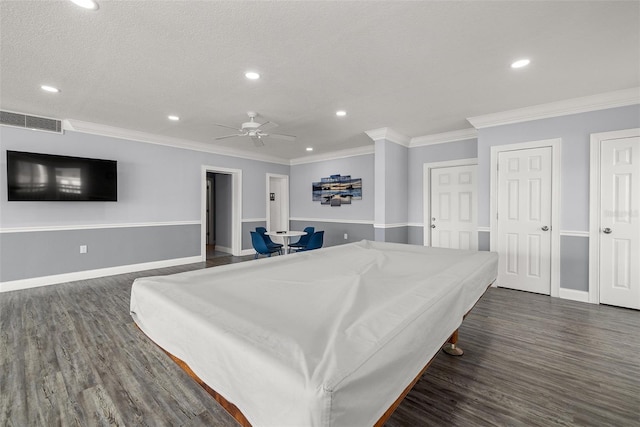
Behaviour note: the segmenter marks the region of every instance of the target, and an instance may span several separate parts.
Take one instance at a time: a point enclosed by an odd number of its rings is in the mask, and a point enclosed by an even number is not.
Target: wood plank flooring
[[[491,288],[465,321],[460,331],[460,344],[466,354],[459,358],[440,354],[388,422],[386,426],[640,426],[640,311],[567,301],[523,292]],[[191,265],[128,274],[0,294],[0,426],[95,426],[99,425],[186,426],[236,426],[235,421],[205,392],[136,328],[128,312],[131,283],[136,277],[174,273],[221,264],[248,260],[250,257],[225,257]]]

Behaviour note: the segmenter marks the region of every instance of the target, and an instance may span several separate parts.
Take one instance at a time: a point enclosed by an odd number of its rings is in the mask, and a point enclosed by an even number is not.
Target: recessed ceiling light
[[[70,0],[76,5],[86,9],[93,10],[97,10],[99,7],[98,3],[94,0]]]
[[[347,115],[346,111],[342,110],[338,110],[340,111],[336,111],[336,116],[342,117]]]
[[[56,93],[60,92],[60,90],[54,87],[46,85],[42,85],[41,88],[43,90],[49,92]]]
[[[181,119],[177,116],[173,115],[169,115],[168,118],[170,120],[174,121],[178,121]]]
[[[245,77],[252,80],[256,80],[260,78],[260,74],[256,72],[251,72],[251,71],[245,73]]]
[[[313,147],[308,147],[307,146],[306,151],[310,152],[313,151]]]
[[[526,66],[530,64],[530,60],[528,59],[523,59],[513,62],[511,65],[512,68],[521,68]]]

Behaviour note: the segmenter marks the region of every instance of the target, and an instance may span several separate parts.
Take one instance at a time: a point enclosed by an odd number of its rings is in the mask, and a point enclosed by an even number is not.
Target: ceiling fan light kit
[[[241,127],[238,129],[234,127],[215,123],[218,126],[236,130],[240,133],[216,137],[215,140],[218,140],[237,137],[250,137],[256,146],[264,146],[263,138],[270,137],[291,141],[295,141],[296,137],[292,135],[278,134],[269,134],[260,129],[264,126],[272,122],[268,121],[261,123],[255,121],[255,119],[258,115],[256,112],[250,111],[246,113],[250,121],[242,123]]]

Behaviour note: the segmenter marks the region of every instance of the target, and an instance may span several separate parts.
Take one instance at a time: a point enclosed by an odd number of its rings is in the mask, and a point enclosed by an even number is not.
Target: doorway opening
[[[239,256],[241,252],[241,206],[242,170],[209,166],[202,166],[201,217],[201,256],[203,261],[213,258],[232,255]]]
[[[282,175],[267,173],[266,178],[266,226],[268,230],[285,231],[289,231],[289,179],[288,175]],[[274,237],[274,241],[283,244],[282,238]]]
[[[232,175],[224,173],[207,172],[206,177],[207,182],[206,221],[206,259],[218,258],[232,255],[231,246],[232,194]]]

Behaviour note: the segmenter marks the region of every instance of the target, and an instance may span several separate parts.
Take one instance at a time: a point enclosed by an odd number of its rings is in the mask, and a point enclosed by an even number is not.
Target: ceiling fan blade
[[[238,131],[242,130],[235,127],[229,126],[221,124],[215,123],[214,124],[214,125],[235,130]]]
[[[215,138],[215,140],[227,139],[225,138],[239,137],[246,136],[243,134],[235,134],[231,135],[227,135],[218,137]]]
[[[297,137],[292,135],[280,134],[269,134],[270,137],[286,140],[291,141],[295,141]]]
[[[253,141],[255,146],[259,147],[264,146],[264,142],[261,137],[257,136],[251,136],[251,138]]]
[[[264,126],[270,123],[273,123],[269,121],[267,121],[263,123],[255,129],[256,131],[261,129]]]

